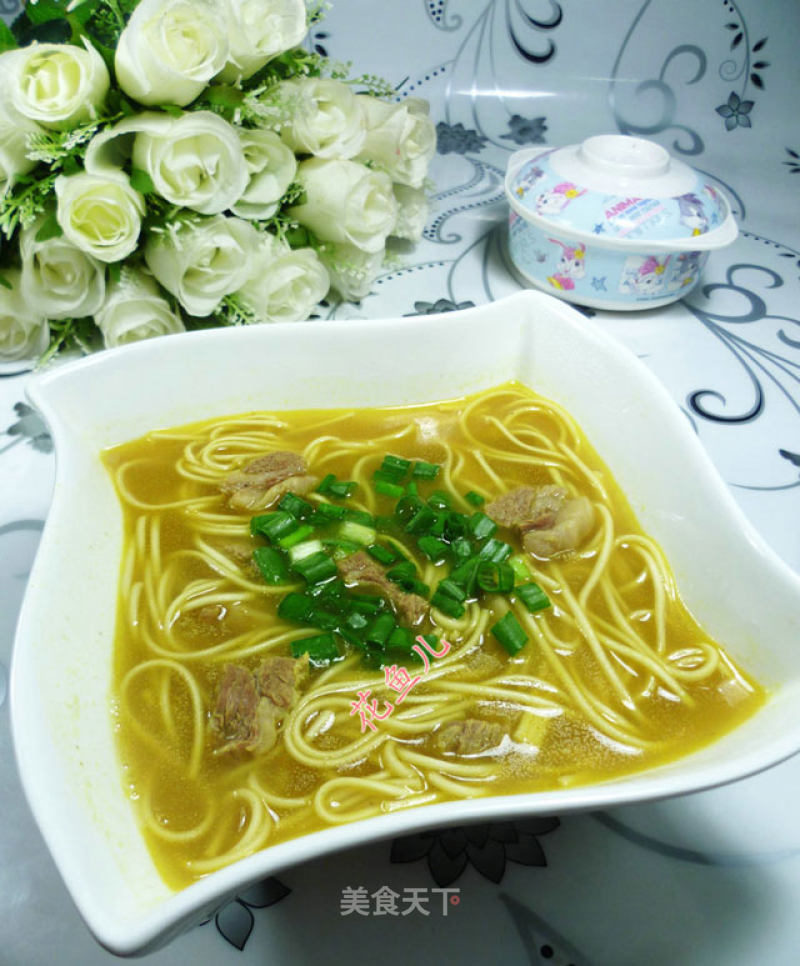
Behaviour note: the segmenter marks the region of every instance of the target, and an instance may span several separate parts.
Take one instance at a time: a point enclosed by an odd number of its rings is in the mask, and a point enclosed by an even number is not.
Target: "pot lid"
[[[649,140],[621,135],[599,135],[587,139],[580,144],[561,148],[517,152],[509,161],[506,189],[510,200],[519,213],[533,220],[597,239],[674,241],[706,235],[722,225],[730,215],[726,199],[695,170],[672,156],[663,147]]]

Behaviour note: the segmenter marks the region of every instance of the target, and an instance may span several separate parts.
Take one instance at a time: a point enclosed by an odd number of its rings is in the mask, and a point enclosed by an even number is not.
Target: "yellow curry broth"
[[[652,570],[659,551],[650,549],[624,496],[583,435],[565,415],[523,387],[512,384],[463,399],[413,407],[246,415],[148,435],[103,454],[123,500],[126,555],[123,563],[114,662],[116,725],[126,786],[137,803],[154,860],[168,884],[178,888],[256,848],[393,808],[483,794],[514,794],[609,779],[683,756],[734,728],[764,701],[764,691],[703,633],[668,583],[656,590]],[[420,492],[476,490],[490,499],[515,486],[559,481],[609,508],[616,546],[581,615],[571,611],[610,543],[608,534],[591,537],[577,552],[549,561],[529,559],[535,578],[543,580],[553,606],[530,617],[530,628],[548,628],[547,642],[535,636],[512,658],[487,630],[508,608],[508,602],[487,595],[470,631],[432,612],[418,629],[452,643],[450,655],[405,667],[420,679],[403,702],[386,685],[385,672],[366,668],[356,654],[334,668],[312,668],[307,689],[309,718],[283,721],[276,747],[262,756],[221,753],[208,724],[226,662],[254,669],[266,654],[288,655],[298,627],[280,620],[275,611],[286,589],[261,586],[249,554],[262,540],[248,536],[250,514],[233,511],[217,487],[226,474],[259,455],[262,435],[268,448],[308,454],[309,472],[361,483],[350,503],[373,513],[390,514],[395,501],[371,491],[371,474],[386,453],[444,465],[434,484],[420,483]],[[507,739],[491,752],[463,759],[436,749],[437,707],[444,721],[474,718],[500,724]],[[349,705],[366,686],[391,715],[365,729]],[[676,693],[647,662],[682,674]],[[588,640],[580,625],[585,615],[602,644]],[[197,592],[176,608],[172,603],[186,586]],[[521,694],[542,696],[542,708],[525,705]],[[286,748],[287,729],[297,738],[300,756]],[[502,537],[521,551],[518,535],[502,530]],[[197,540],[221,558],[202,558]],[[316,687],[324,692],[317,707],[310,701]],[[180,466],[191,466],[195,479],[181,474]],[[426,564],[409,543],[408,556]],[[629,732],[642,746],[619,739]]]

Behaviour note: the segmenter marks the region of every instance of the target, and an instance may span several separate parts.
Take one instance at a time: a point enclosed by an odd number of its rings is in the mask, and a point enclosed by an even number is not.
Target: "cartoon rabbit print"
[[[581,243],[574,246],[569,246],[558,240],[550,238],[549,241],[561,247],[562,251],[554,274],[546,279],[553,287],[563,291],[570,291],[575,289],[575,280],[583,278],[586,273],[586,263],[585,259],[586,251],[585,245]]]

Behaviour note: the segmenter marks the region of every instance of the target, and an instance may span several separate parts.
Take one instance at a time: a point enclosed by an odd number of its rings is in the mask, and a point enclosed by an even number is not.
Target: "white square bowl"
[[[743,517],[683,416],[656,378],[631,354],[569,306],[541,293],[522,292],[483,307],[427,317],[246,327],[171,336],[99,354],[48,372],[31,381],[28,396],[50,425],[58,457],[54,499],[22,609],[13,655],[11,689],[12,723],[17,760],[30,806],[75,903],[98,941],[117,954],[148,952],[207,916],[248,885],[287,866],[373,839],[393,837],[428,827],[508,817],[601,808],[686,793],[737,779],[772,765],[800,749],[800,579],[777,558]],[[122,539],[121,509],[99,451],[156,429],[247,411],[420,403],[466,395],[514,378],[570,410],[623,489],[642,525],[661,545],[671,563],[683,599],[706,630],[771,692],[767,703],[755,716],[709,747],[673,763],[591,786],[425,806],[319,832],[268,848],[176,893],[167,888],[152,863],[121,781],[110,714],[113,640]]]

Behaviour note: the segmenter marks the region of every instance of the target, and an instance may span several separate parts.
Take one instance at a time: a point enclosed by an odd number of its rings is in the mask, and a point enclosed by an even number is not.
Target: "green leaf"
[[[50,214],[45,219],[36,233],[35,240],[41,242],[63,235],[63,231],[54,214]]]
[[[244,94],[241,90],[231,86],[225,85],[210,85],[205,92],[205,98],[209,104],[234,108],[240,106],[244,99]]]
[[[184,112],[183,108],[179,107],[178,105],[168,104],[160,105],[162,111],[173,117],[181,117]]]
[[[10,280],[9,280],[4,276],[0,274],[0,286],[13,291],[13,286]]]
[[[131,185],[135,190],[144,195],[152,194],[156,194],[155,186],[150,176],[146,171],[137,168],[133,168],[131,173],[130,180]]]
[[[34,24],[41,24],[56,20],[67,20],[67,0],[35,0],[35,2],[28,2],[25,6],[25,12],[29,21]]]
[[[5,21],[0,20],[0,53],[17,48],[18,44],[13,34]]]

